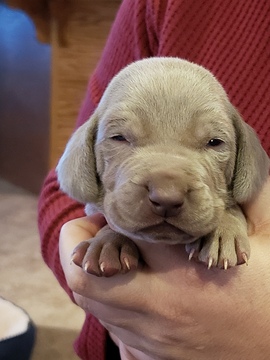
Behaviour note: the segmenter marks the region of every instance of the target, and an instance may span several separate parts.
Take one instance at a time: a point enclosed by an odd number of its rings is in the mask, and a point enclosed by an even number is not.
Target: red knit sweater
[[[240,0],[236,1],[226,0],[123,0],[111,31],[101,58],[95,71],[90,80],[85,98],[77,122],[77,127],[87,120],[97,105],[108,83],[119,70],[131,62],[145,57],[158,56],[174,56],[183,58],[202,65],[214,73],[225,88],[232,102],[238,109],[244,118],[257,132],[266,151],[270,153],[270,0]],[[84,215],[83,207],[60,192],[55,173],[51,171],[46,179],[40,196],[39,207],[39,224],[42,253],[45,261],[52,270],[60,283],[71,296],[59,261],[58,242],[60,227],[69,220]],[[88,315],[75,348],[82,359],[105,360],[106,332],[93,316]]]

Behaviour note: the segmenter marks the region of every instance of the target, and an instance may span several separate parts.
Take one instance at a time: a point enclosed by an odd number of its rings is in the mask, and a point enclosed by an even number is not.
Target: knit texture
[[[223,85],[231,101],[237,108],[246,122],[255,129],[266,151],[270,156],[270,0],[240,0],[236,1],[226,0],[123,0],[112,28],[99,63],[89,82],[87,92],[78,117],[77,126],[83,124],[92,114],[109,82],[117,72],[131,62],[145,57],[158,56],[173,56],[183,58],[202,65],[211,71]],[[54,170],[52,170],[45,181],[39,200],[39,225],[42,253],[45,261],[52,270],[63,288],[73,297],[66,283],[59,259],[58,243],[60,228],[66,221],[84,215],[82,206],[69,198],[60,191]],[[106,349],[106,332],[97,320],[92,315],[87,315],[85,323],[79,338],[76,343],[76,351],[83,360],[104,360]]]

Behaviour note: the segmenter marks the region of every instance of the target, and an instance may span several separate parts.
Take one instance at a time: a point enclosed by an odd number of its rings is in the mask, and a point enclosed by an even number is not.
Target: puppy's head
[[[73,134],[57,167],[59,181],[62,189],[72,197],[84,203],[96,204],[96,209],[103,212],[112,228],[130,237],[151,241],[190,242],[214,230],[225,207],[235,201],[241,204],[251,199],[259,190],[269,172],[269,161],[254,132],[242,119],[230,103],[222,87],[210,72],[199,66],[176,58],[152,58],[133,63],[120,72],[111,82],[105,92],[96,111],[88,121]]]

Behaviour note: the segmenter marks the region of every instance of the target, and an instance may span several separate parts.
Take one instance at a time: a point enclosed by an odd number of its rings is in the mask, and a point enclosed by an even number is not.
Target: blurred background
[[[78,111],[83,99],[88,79],[98,60],[116,12],[122,0],[11,0],[5,2],[0,0],[0,230],[0,296],[12,301],[26,310],[37,326],[37,338],[32,359],[37,360],[49,359],[56,360],[66,360],[77,359],[73,352],[72,344],[81,327],[84,317],[81,311],[71,303],[41,259],[36,219],[37,198],[43,181],[49,169],[55,165],[73,129]]]

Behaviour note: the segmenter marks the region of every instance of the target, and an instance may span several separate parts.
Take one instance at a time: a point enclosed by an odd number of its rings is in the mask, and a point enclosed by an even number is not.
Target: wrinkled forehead
[[[213,112],[217,117],[227,113],[228,101],[226,94],[222,87],[210,72],[201,67],[179,59],[173,59],[140,61],[129,66],[120,72],[112,81],[106,90],[98,108],[103,115],[106,114],[105,118],[132,116],[130,114],[136,114],[136,116],[149,122],[155,122],[157,117],[166,119],[166,124],[175,125],[176,117],[179,116],[179,120],[183,126],[198,114]]]

